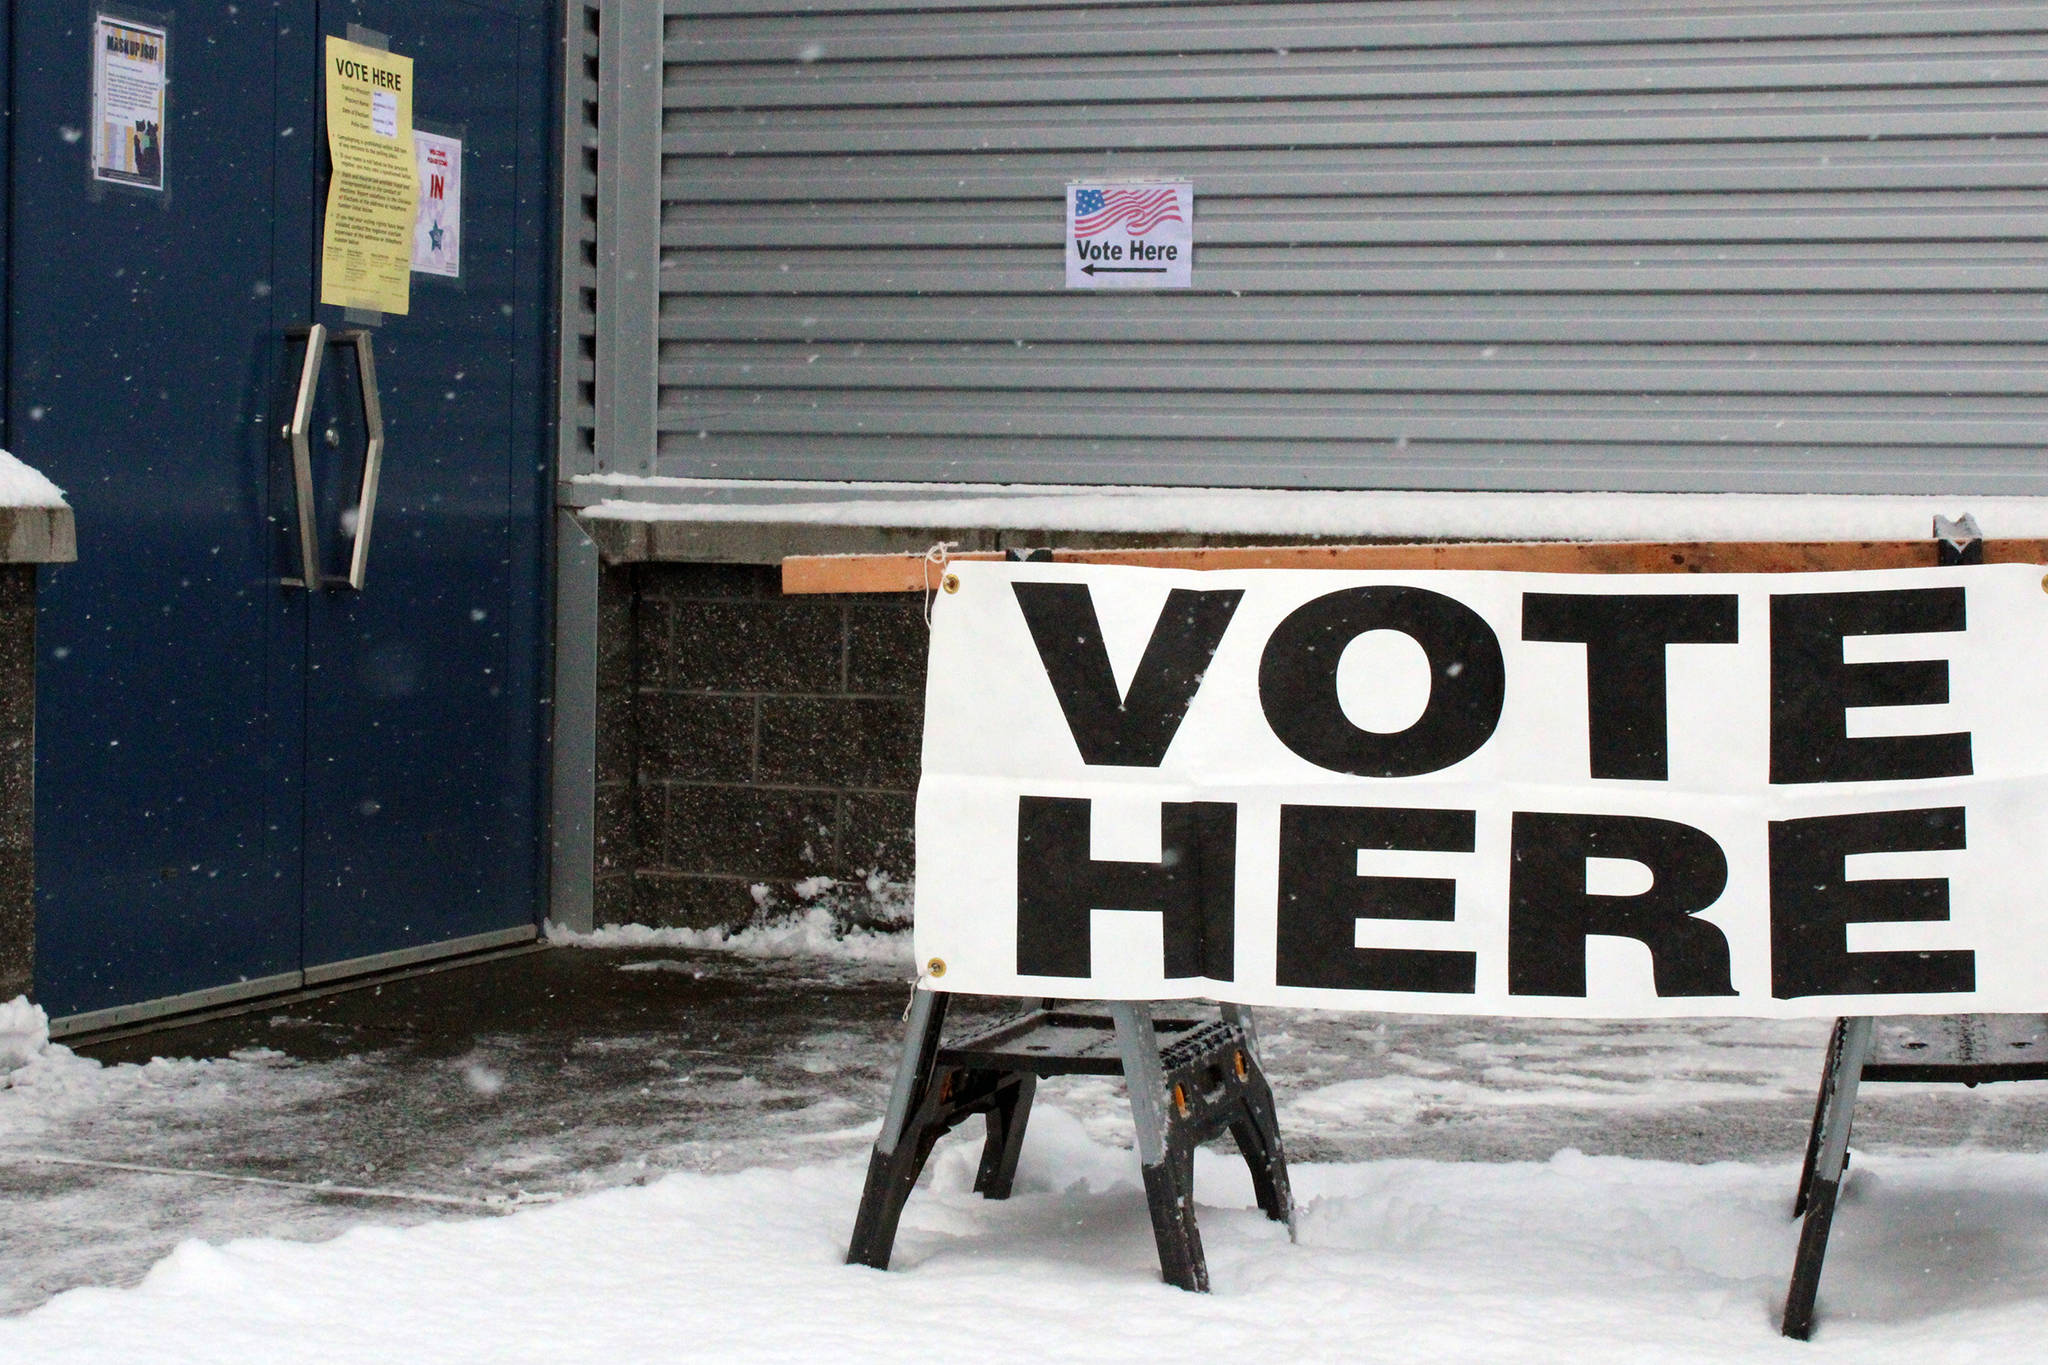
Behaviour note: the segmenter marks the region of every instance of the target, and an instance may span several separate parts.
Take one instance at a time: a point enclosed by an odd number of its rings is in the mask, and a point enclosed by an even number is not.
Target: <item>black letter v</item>
[[[1176,588],[1169,594],[1125,697],[1120,697],[1088,585],[1080,583],[1016,582],[1012,587],[1084,764],[1155,768],[1162,762],[1243,594],[1237,589],[1197,591]]]

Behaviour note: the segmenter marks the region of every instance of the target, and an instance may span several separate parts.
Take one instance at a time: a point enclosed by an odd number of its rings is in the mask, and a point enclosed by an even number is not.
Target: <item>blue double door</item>
[[[169,96],[160,145],[162,190],[96,186],[91,175],[94,6],[79,2],[12,7],[7,416],[11,448],[66,489],[79,525],[79,561],[45,570],[39,585],[37,758],[38,994],[51,1015],[115,1022],[136,1006],[196,1005],[531,935],[542,910],[542,671],[545,657],[551,45],[547,0],[249,0],[180,5],[167,17]],[[369,322],[317,304],[326,183],[322,39],[352,32],[414,60],[414,119],[460,140],[459,278],[412,276],[410,311]],[[359,346],[330,344],[306,416],[312,503],[302,509],[289,436],[313,324],[368,336],[374,371],[358,366]],[[384,460],[364,554],[362,476],[376,408],[381,410]],[[304,584],[302,525],[318,533],[321,583]]]

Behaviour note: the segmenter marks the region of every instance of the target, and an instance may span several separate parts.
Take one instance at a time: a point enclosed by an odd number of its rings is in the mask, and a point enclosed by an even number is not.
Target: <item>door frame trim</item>
[[[595,927],[595,853],[599,654],[602,625],[599,603],[601,566],[598,548],[566,508],[558,512],[555,541],[554,640],[552,686],[548,915],[549,921],[583,933]]]
[[[460,956],[537,940],[541,933],[536,925],[522,925],[437,943],[408,948],[146,1001],[65,1016],[50,1022],[49,1037],[56,1039],[192,1012],[264,996],[275,995],[442,958]]]
[[[384,952],[306,968],[301,975],[303,984],[309,987],[440,958],[532,941],[540,935],[538,925],[526,924],[455,939]]]
[[[50,1022],[49,1035],[53,1039],[233,1002],[248,998],[298,989],[302,984],[302,972],[293,971],[121,1006],[115,1006],[61,1017]]]

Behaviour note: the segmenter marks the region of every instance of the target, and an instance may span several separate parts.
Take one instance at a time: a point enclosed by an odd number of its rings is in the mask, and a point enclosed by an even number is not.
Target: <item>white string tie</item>
[[[932,618],[932,608],[935,591],[933,569],[937,569],[942,581],[945,567],[949,561],[949,552],[959,543],[942,541],[934,544],[925,552],[923,560],[924,608],[924,622],[929,630]]]

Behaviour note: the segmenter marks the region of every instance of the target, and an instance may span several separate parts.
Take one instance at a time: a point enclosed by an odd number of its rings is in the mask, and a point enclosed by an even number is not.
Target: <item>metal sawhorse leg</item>
[[[1793,1212],[1804,1219],[1782,1323],[1783,1335],[1805,1341],[1811,1334],[1818,1286],[1839,1190],[1849,1160],[1848,1147],[1858,1089],[1862,1083],[1896,1081],[1954,1082],[1969,1086],[2001,1080],[2048,1079],[2048,1015],[1949,1015],[1838,1019],[1830,1042]]]
[[[1065,1074],[1123,1075],[1128,1089],[1147,1199],[1164,1280],[1186,1290],[1207,1291],[1209,1277],[1193,1209],[1193,1152],[1201,1143],[1229,1131],[1250,1168],[1258,1204],[1270,1218],[1294,1226],[1292,1201],[1272,1094],[1257,1060],[1255,1035],[1248,1013],[1228,1006],[1221,1017],[1155,1018],[1149,1004],[1129,1002],[1046,1004],[948,1045],[941,1042],[948,995],[920,989],[914,993],[904,1052],[873,1153],[847,1261],[886,1269],[902,1210],[938,1138],[974,1114],[985,1115],[986,1137],[974,1189],[990,1199],[1009,1196],[1036,1083],[1040,1077]]]

